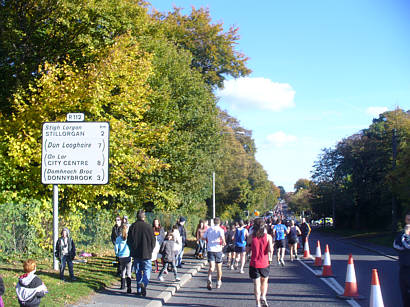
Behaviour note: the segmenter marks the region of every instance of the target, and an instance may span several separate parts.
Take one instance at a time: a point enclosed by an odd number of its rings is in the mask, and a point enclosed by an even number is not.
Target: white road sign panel
[[[43,123],[42,136],[42,184],[97,184],[95,185],[107,184],[109,179],[108,167],[109,151],[109,122],[49,122]]]

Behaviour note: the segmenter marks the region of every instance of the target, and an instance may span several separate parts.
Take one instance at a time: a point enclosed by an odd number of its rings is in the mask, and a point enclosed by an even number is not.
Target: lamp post
[[[213,212],[212,216],[214,220],[215,218],[215,172],[213,172],[213,197],[212,201],[213,203]]]

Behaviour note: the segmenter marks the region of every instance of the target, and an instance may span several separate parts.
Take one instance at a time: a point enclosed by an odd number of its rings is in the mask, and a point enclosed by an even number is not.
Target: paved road
[[[349,306],[345,301],[337,299],[332,291],[319,278],[315,277],[312,273],[297,262],[289,263],[284,267],[280,267],[272,264],[271,269],[267,299],[270,306]],[[254,306],[255,302],[253,294],[253,285],[248,275],[248,268],[245,269],[245,274],[240,274],[236,271],[231,271],[225,268],[223,274],[223,284],[220,289],[206,290],[207,270],[204,268],[183,287],[169,300],[165,306],[243,306]]]
[[[317,239],[319,240],[322,248],[322,256],[324,252],[325,244],[329,244],[332,267],[336,280],[344,287],[347,266],[348,254],[352,253],[354,260],[355,270],[359,293],[366,299],[357,301],[361,306],[369,306],[371,275],[371,269],[377,268],[381,285],[381,289],[384,303],[386,307],[390,306],[395,307],[402,306],[398,280],[398,265],[397,260],[379,254],[368,249],[370,247],[371,249],[375,248],[394,257],[397,253],[391,248],[378,247],[364,241],[350,240],[342,240],[338,237],[313,231],[309,242],[311,254],[315,253]]]
[[[325,244],[329,244],[333,271],[336,278],[324,281],[313,274],[312,270],[317,270],[313,266],[313,261],[307,261],[291,263],[287,260],[287,266],[283,268],[272,264],[269,285],[268,300],[270,305],[279,306],[369,306],[371,274],[371,269],[378,268],[382,294],[385,306],[401,306],[400,292],[398,286],[398,269],[397,260],[379,254],[370,249],[376,248],[394,258],[396,254],[393,249],[377,247],[368,243],[355,240],[345,240],[332,235],[313,232],[310,240],[311,254],[315,255],[316,241],[320,239],[323,256]],[[207,275],[206,269],[202,270],[173,297],[166,305],[171,306],[250,306],[254,305],[253,288],[247,273],[243,275],[230,271],[225,268],[222,288],[209,291],[205,288]],[[346,274],[347,262],[349,253],[353,254],[359,293],[365,298],[361,300],[351,300],[347,302],[339,300],[335,295],[343,292]]]

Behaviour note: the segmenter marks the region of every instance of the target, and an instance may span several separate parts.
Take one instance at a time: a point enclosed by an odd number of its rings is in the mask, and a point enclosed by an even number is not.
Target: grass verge
[[[41,260],[37,260],[37,271],[36,275],[40,277],[47,287],[49,292],[42,300],[40,306],[62,306],[75,303],[91,294],[95,291],[103,288],[113,283],[118,279],[115,275],[116,271],[112,264],[115,259],[111,250],[103,250],[98,253],[98,256],[86,258],[88,263],[82,263],[74,264],[74,273],[77,279],[75,282],[64,282],[59,279],[59,273],[53,270],[52,260],[48,259]],[[23,274],[22,262],[18,260],[7,263],[0,263],[0,274],[3,278],[5,285],[6,291],[3,297],[5,306],[19,306],[15,290],[15,287],[18,281],[18,277]],[[68,277],[68,268],[66,268],[65,276]]]

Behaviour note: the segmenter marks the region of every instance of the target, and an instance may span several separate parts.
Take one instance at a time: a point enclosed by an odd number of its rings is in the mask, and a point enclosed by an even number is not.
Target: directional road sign
[[[55,185],[60,184],[91,184],[98,185],[107,184],[109,179],[108,167],[109,157],[109,122],[43,122],[42,137],[42,183]]]

